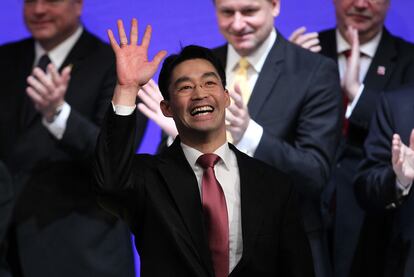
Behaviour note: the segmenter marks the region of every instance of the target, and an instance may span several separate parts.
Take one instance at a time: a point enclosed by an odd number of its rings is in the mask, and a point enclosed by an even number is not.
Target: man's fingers
[[[27,81],[30,87],[31,87],[40,95],[45,96],[48,94],[47,91],[46,87],[40,82],[39,81],[38,79],[33,76],[29,76],[27,79]]]
[[[317,32],[314,32],[310,33],[304,34],[297,38],[296,43],[300,45],[305,48],[305,43],[312,40],[318,39],[318,35],[319,36]],[[319,43],[319,40],[318,41]]]
[[[156,57],[154,57],[152,62],[153,62],[155,67],[158,68],[159,65],[164,58],[167,54],[167,51],[163,50],[161,51],[160,51],[154,56]]]
[[[146,105],[143,103],[138,103],[137,106],[138,109],[147,117],[152,120],[156,122],[158,120],[156,120],[158,116],[155,112]]]
[[[142,87],[142,93],[145,94],[159,104],[162,100],[164,100],[162,95],[158,88],[153,86],[148,83]]]
[[[151,25],[147,25],[144,33],[143,39],[141,45],[146,49],[148,49],[148,47],[150,43],[152,33],[152,29]]]
[[[319,45],[315,46],[311,46],[313,47],[309,48],[309,50],[315,53],[319,53],[322,49],[323,48]]]
[[[293,31],[291,35],[289,37],[289,41],[293,42],[297,42],[296,41],[298,38],[299,37],[306,32],[306,28],[307,27],[304,26],[300,27]]]
[[[120,46],[122,47],[124,45],[128,45],[128,39],[126,35],[125,30],[123,23],[124,22],[120,19],[118,19],[117,22],[119,38],[120,38]]]
[[[161,112],[160,109],[159,104],[160,106],[160,101],[158,101],[152,98],[149,94],[142,90],[138,93],[138,97],[142,100],[143,104],[153,111],[156,112]]]
[[[131,45],[137,45],[138,39],[138,23],[136,18],[133,18],[131,23],[130,40]]]
[[[242,116],[241,115],[241,109],[235,105],[234,104],[230,105],[228,108],[227,106],[227,110],[231,112],[231,114],[235,116],[236,117]]]
[[[65,67],[62,72],[61,77],[62,82],[67,84],[69,81],[73,65],[69,65]]]
[[[302,46],[303,48],[310,49],[315,46],[318,46],[319,44],[319,40],[318,38],[314,38],[314,39],[309,40],[303,43]]]
[[[409,144],[410,149],[414,151],[414,129],[412,129],[410,136],[410,146]]]
[[[120,47],[117,42],[115,38],[112,30],[110,29],[108,29],[107,32],[110,43],[111,46],[115,53],[116,51],[117,53],[117,51]]]
[[[229,93],[232,100],[233,98],[234,103],[238,108],[242,109],[244,107],[243,98],[242,100],[241,90],[238,84],[235,84],[234,89],[234,91],[231,91],[230,89]]]
[[[37,107],[42,106],[46,104],[46,102],[43,97],[39,94],[31,87],[27,87],[26,90],[27,95],[30,97]]]

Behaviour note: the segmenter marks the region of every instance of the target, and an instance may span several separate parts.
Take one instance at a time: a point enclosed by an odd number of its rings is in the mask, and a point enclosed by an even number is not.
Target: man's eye
[[[250,16],[255,14],[255,13],[259,10],[255,9],[251,8],[253,9],[246,9],[242,11],[242,14],[246,16]]]
[[[205,84],[205,86],[210,87],[215,86],[217,83],[213,81],[207,81]]]
[[[220,14],[226,17],[230,17],[230,16],[234,15],[234,11],[230,10],[228,10],[224,9],[223,11],[222,9],[220,13],[222,13]]]
[[[191,90],[192,88],[192,86],[188,85],[184,85],[186,86],[182,86],[178,88],[178,91],[182,91]]]

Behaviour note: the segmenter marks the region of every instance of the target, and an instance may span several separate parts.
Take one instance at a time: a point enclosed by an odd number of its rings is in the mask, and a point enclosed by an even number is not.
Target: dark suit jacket
[[[254,156],[293,177],[300,195],[306,230],[309,232],[321,229],[321,221],[319,209],[320,194],[329,177],[331,164],[333,160],[339,137],[340,114],[342,109],[338,75],[336,66],[333,62],[319,55],[314,54],[287,41],[278,33],[277,39],[266,59],[248,103],[248,107],[251,118],[263,127],[263,135]],[[216,49],[215,52],[225,66],[227,54],[227,45]]]
[[[0,161],[0,277],[11,276],[9,271],[9,267],[6,261],[6,244],[5,239],[7,230],[9,225],[9,221],[11,217],[13,205],[14,196],[12,183],[12,179],[6,167],[2,161]]]
[[[109,47],[85,30],[64,62],[62,67],[73,64],[71,78],[65,99],[72,108],[63,138],[59,141],[42,125],[40,114],[36,112],[31,101],[25,94],[26,78],[31,74],[34,58],[34,39],[28,39],[0,46],[0,81],[2,85],[0,107],[0,158],[7,164],[16,180],[16,192],[18,196],[14,219],[19,256],[24,276],[133,276],[133,263],[127,230],[120,221],[100,209],[96,202],[90,186],[91,175],[90,166],[101,121],[112,95],[116,80],[113,52]],[[138,131],[142,136],[145,125],[145,121]]]
[[[102,197],[102,204],[127,220],[136,238],[136,246],[141,256],[141,276],[214,276],[209,252],[200,196],[196,178],[182,151],[179,139],[161,154],[156,156],[144,155],[134,155],[133,135],[135,123],[134,116],[117,116],[110,110],[98,141],[95,174],[98,194]],[[230,276],[313,276],[312,259],[297,206],[297,200],[286,175],[259,161],[253,159],[238,151],[234,146],[230,145],[231,150],[235,152],[240,172],[242,232],[243,240],[243,257]]]
[[[397,197],[396,185],[396,177],[393,171],[391,161],[391,146],[392,136],[395,132],[400,135],[402,140],[406,146],[410,144],[410,134],[414,126],[414,86],[401,88],[402,89],[384,94],[378,106],[375,117],[372,122],[369,134],[365,143],[365,147],[366,157],[361,164],[358,176],[355,183],[355,189],[359,202],[364,208],[372,213],[382,212],[393,203],[398,207],[394,210],[395,215],[391,234],[391,238],[385,261],[385,272],[384,276],[414,276],[414,198],[412,190],[407,197],[401,198]]]
[[[331,204],[332,192],[336,193],[336,203],[335,232],[333,237],[335,277],[348,276],[352,260],[361,261],[358,267],[362,269],[368,267],[372,269],[369,273],[376,275],[373,271],[379,268],[377,258],[371,261],[367,260],[383,252],[384,245],[380,246],[387,235],[387,227],[390,215],[378,217],[378,215],[370,215],[366,218],[363,211],[359,206],[355,197],[352,184],[356,174],[359,162],[363,159],[363,144],[368,132],[369,124],[374,113],[380,93],[384,90],[392,89],[414,80],[414,46],[400,38],[393,36],[384,27],[382,37],[374,57],[363,82],[365,87],[363,92],[349,119],[349,125],[347,137],[342,138],[338,151],[330,182],[323,198],[323,207],[326,211]],[[322,49],[321,54],[338,61],[335,29],[330,29],[319,33],[319,38]],[[382,66],[386,69],[384,75],[378,74],[378,66]],[[383,233],[375,231],[381,224]],[[354,256],[356,248],[358,253]]]

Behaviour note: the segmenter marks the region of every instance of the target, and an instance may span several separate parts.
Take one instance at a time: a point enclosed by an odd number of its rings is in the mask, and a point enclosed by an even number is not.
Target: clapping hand
[[[227,123],[226,128],[231,134],[234,144],[237,144],[242,138],[250,122],[250,118],[247,106],[243,101],[240,89],[238,85],[235,85],[234,91],[230,91],[230,96],[234,102],[227,108],[226,117],[226,121]]]
[[[410,145],[406,146],[401,140],[400,136],[397,134],[393,134],[392,145],[392,164],[394,172],[396,175],[398,180],[402,186],[407,187],[411,185],[414,179],[414,129],[413,129],[410,136]]]
[[[138,97],[143,101],[137,105],[138,109],[145,115],[152,120],[170,137],[175,138],[178,133],[176,126],[172,118],[165,117],[161,110],[160,106],[160,102],[164,99],[159,89],[157,84],[151,79],[148,83],[144,85],[138,93]]]
[[[303,26],[293,31],[293,32],[289,37],[289,41],[313,52],[319,52],[321,51],[321,47],[319,43],[318,34],[319,33],[315,32],[306,33],[306,27]]]
[[[32,74],[27,78],[28,86],[26,89],[27,94],[34,103],[36,110],[38,110],[48,122],[52,122],[58,108],[64,103],[64,99],[70,78],[71,67],[69,66],[64,68],[61,75],[53,64],[49,64],[47,67],[47,72],[45,72],[41,69],[37,67],[34,68]]]

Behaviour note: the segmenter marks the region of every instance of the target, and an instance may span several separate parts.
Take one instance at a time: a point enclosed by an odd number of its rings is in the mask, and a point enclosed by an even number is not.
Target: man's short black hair
[[[212,64],[217,72],[221,80],[224,89],[226,87],[226,83],[225,72],[221,63],[218,59],[212,52],[210,49],[203,47],[194,45],[190,45],[183,48],[179,54],[174,54],[167,57],[163,63],[158,80],[159,88],[165,100],[169,100],[170,98],[168,89],[171,81],[172,73],[175,67],[181,63],[188,60],[197,59],[202,59],[206,60]]]

